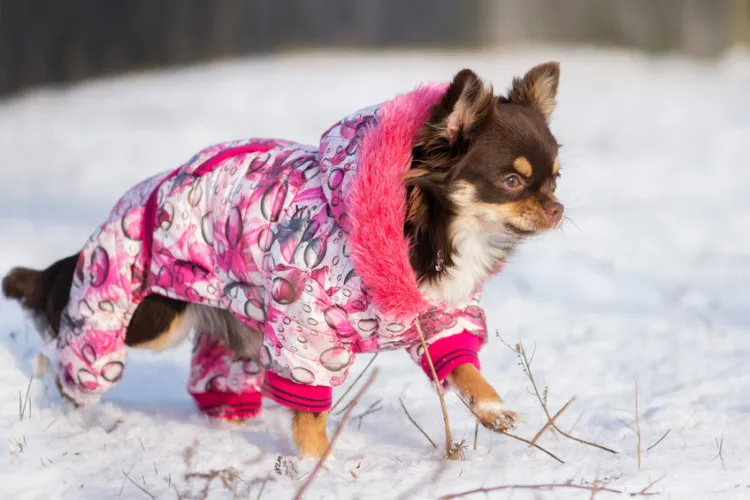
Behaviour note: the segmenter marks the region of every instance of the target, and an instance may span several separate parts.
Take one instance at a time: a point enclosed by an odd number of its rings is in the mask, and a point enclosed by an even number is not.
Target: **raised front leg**
[[[506,409],[502,400],[494,389],[484,378],[474,365],[467,363],[460,365],[453,370],[448,377],[449,384],[458,391],[461,396],[471,408],[482,425],[490,430],[503,432],[513,428],[518,419],[518,415],[514,412]]]
[[[292,430],[294,443],[298,450],[299,456],[319,459],[324,456],[329,446],[329,442],[326,431],[327,416],[329,412],[310,412],[299,410],[292,410],[293,414]]]

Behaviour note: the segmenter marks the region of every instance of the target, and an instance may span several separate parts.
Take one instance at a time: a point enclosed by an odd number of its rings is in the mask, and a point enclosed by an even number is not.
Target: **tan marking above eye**
[[[533,169],[531,164],[526,157],[520,156],[514,160],[513,165],[514,169],[519,173],[525,177],[531,177],[532,173],[533,173]]]
[[[553,164],[552,170],[552,174],[555,175],[559,172],[559,161],[557,157],[556,157]]]

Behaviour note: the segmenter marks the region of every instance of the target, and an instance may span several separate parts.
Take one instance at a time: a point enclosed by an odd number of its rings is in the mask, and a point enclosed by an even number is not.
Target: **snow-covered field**
[[[533,64],[555,58],[563,62],[559,105],[552,127],[563,145],[560,195],[572,219],[562,230],[527,243],[504,273],[488,284],[484,298],[490,328],[511,344],[522,338],[528,350],[537,347],[531,370],[549,388],[549,410],[555,412],[575,393],[578,400],[559,419],[560,428],[620,451],[615,456],[547,433],[539,442],[566,462],[562,465],[524,444],[480,429],[478,450],[472,450],[474,421],[452,393],[447,398],[454,435],[470,444],[464,461],[446,463],[410,423],[399,405],[400,397],[435,442],[442,443],[442,418],[433,389],[404,353],[382,353],[375,362],[381,372],[354,415],[379,400],[383,410],[348,423],[335,449],[336,458],[314,481],[305,498],[431,498],[484,486],[544,483],[604,484],[632,493],[664,476],[652,489],[665,498],[750,498],[750,88],[750,55],[735,53],[713,63],[579,49],[538,48],[477,53],[313,54],[249,60],[86,83],[70,88],[29,93],[0,104],[0,274],[17,264],[42,267],[77,250],[122,192],[141,178],[177,166],[206,144],[248,136],[275,136],[311,142],[339,117],[429,80],[444,80],[463,67],[472,67],[501,89]],[[132,351],[124,379],[95,408],[70,412],[47,379],[34,379],[23,420],[19,414],[19,391],[25,396],[40,340],[15,304],[0,301],[0,434],[6,445],[0,455],[0,499],[169,497],[200,492],[202,479],[187,480],[184,473],[236,468],[239,497],[266,499],[290,498],[312,467],[293,458],[288,417],[281,408],[269,406],[261,421],[243,428],[218,428],[198,417],[184,388],[188,373],[189,345],[161,355]],[[517,433],[530,439],[546,420],[513,353],[494,336],[481,355],[485,374],[512,407],[527,417]],[[589,491],[498,491],[489,498],[589,498]],[[638,471],[635,425],[635,385],[638,381],[643,467]],[[209,499],[233,496],[218,478],[211,484]],[[363,369],[370,356],[360,357],[348,381]],[[340,421],[340,415],[329,420],[329,431]]]

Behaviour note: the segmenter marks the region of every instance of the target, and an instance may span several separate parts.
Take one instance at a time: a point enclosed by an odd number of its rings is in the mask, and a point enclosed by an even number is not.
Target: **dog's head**
[[[430,118],[421,131],[415,151],[415,164],[409,173],[408,183],[426,190],[447,190],[456,205],[458,215],[471,215],[483,222],[488,230],[503,232],[522,237],[558,227],[562,220],[563,206],[555,196],[556,180],[559,175],[558,144],[547,125],[555,107],[559,78],[559,64],[547,63],[532,68],[524,77],[515,79],[507,96],[497,96],[470,70],[463,70],[456,75],[440,103],[434,107]]]
[[[561,224],[564,208],[555,195],[556,183],[559,175],[558,144],[547,126],[555,106],[559,79],[559,63],[550,62],[534,67],[521,78],[515,78],[507,95],[497,96],[472,70],[462,70],[454,78],[440,102],[432,108],[430,117],[419,133],[413,150],[414,160],[406,179],[409,190],[409,212],[407,216],[407,226],[419,241],[420,234],[429,238],[429,246],[444,250],[448,261],[462,240],[482,236],[476,246],[496,246],[504,251],[494,259],[501,260],[514,245],[524,238],[557,227]],[[447,228],[442,237],[434,231],[441,226]],[[413,261],[418,267],[421,260],[418,255]]]

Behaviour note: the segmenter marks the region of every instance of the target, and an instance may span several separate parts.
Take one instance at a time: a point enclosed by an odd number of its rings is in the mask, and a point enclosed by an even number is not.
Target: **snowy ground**
[[[529,349],[536,345],[533,373],[549,387],[550,408],[554,412],[574,394],[579,398],[559,420],[562,428],[620,451],[616,456],[547,434],[539,442],[567,462],[563,465],[509,438],[480,431],[478,451],[468,450],[465,461],[446,463],[409,422],[397,402],[402,397],[414,416],[438,444],[443,436],[438,402],[426,379],[402,353],[382,353],[375,362],[381,373],[355,415],[380,399],[383,409],[347,426],[336,447],[337,460],[314,481],[306,498],[430,498],[483,486],[561,482],[589,484],[596,479],[632,493],[664,475],[653,489],[666,498],[750,498],[750,221],[750,55],[733,54],[716,63],[650,58],[624,53],[539,48],[489,53],[325,54],[251,60],[88,83],[67,89],[39,91],[0,103],[0,274],[17,264],[42,266],[77,250],[117,197],[140,178],[178,165],[206,144],[247,136],[275,136],[313,142],[337,118],[427,80],[445,80],[461,67],[471,66],[501,89],[532,64],[557,57],[562,62],[561,100],[552,127],[563,147],[560,196],[573,220],[559,231],[526,244],[505,272],[487,286],[484,300],[490,328],[512,344],[522,338]],[[290,498],[311,466],[293,459],[286,413],[270,406],[261,421],[246,428],[218,428],[198,418],[186,391],[189,345],[162,355],[132,351],[124,380],[97,406],[85,411],[67,411],[47,381],[35,378],[24,420],[19,416],[19,390],[25,394],[40,341],[15,304],[0,301],[0,435],[8,445],[0,454],[0,498],[149,498],[125,476],[159,499],[200,490],[201,480],[186,481],[185,449],[195,447],[190,470],[201,472],[234,467],[252,488],[250,498]],[[545,420],[513,353],[494,337],[481,355],[485,372],[511,406],[528,418],[517,433],[530,438]],[[472,442],[474,423],[453,394],[447,398],[455,437]],[[589,498],[588,491],[497,491],[490,498]],[[637,467],[634,382],[639,381],[640,424],[643,444],[642,471]],[[210,488],[211,498],[232,497],[217,479]],[[363,369],[370,356],[361,356],[351,375]],[[667,437],[650,451],[645,450],[669,430]],[[247,486],[236,480],[242,497],[247,497]]]

